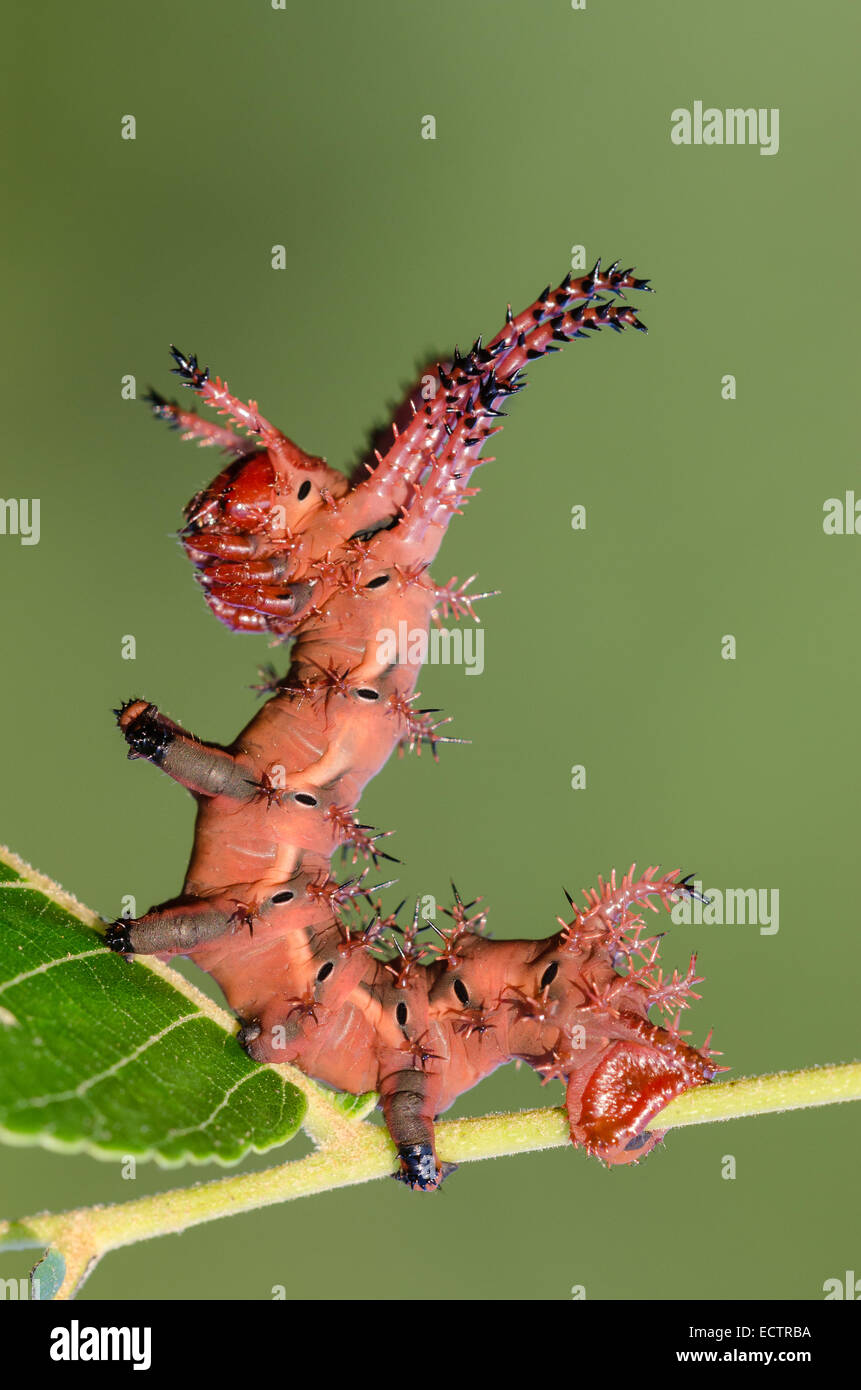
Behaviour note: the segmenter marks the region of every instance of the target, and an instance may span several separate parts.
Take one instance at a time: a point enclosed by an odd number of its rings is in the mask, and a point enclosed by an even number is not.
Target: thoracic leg
[[[226,751],[200,742],[160,713],[155,705],[139,700],[127,702],[117,713],[118,723],[129,746],[129,757],[146,759],[160,768],[194,794],[201,796],[224,795],[248,800],[254,794],[244,771]]]
[[[204,571],[202,578],[208,596],[216,598],[223,604],[271,616],[285,621],[295,617],[307,607],[313,592],[313,586],[302,581],[291,584],[281,584],[279,592],[272,592],[271,586],[212,581]]]

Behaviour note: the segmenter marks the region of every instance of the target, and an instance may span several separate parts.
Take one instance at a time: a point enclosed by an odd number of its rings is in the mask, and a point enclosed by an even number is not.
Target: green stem
[[[17,1248],[47,1245],[59,1250],[65,1261],[65,1275],[57,1297],[71,1298],[104,1253],[136,1242],[181,1231],[215,1219],[390,1175],[396,1166],[395,1148],[382,1128],[342,1114],[321,1089],[297,1075],[310,1102],[305,1126],[319,1146],[310,1156],[256,1173],[241,1174],[108,1207],[83,1208],[62,1214],[45,1213],[12,1223],[0,1223],[0,1247]],[[665,1129],[861,1098],[861,1062],[735,1080],[688,1092],[665,1107],[656,1126]],[[443,1123],[437,1129],[438,1151],[447,1162],[464,1162],[560,1146],[569,1142],[565,1110],[547,1108]]]

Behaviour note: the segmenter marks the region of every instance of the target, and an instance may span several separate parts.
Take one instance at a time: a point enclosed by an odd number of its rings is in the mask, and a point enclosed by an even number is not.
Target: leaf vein
[[[137,1059],[177,1027],[200,1018],[200,1014],[195,1012],[174,1020],[163,1029],[150,1037],[126,1056],[119,1059],[108,1068],[82,1081],[74,1089],[38,1097],[29,1097],[24,1100],[16,1102],[12,1109],[24,1109],[32,1107],[43,1107],[51,1104],[73,1099],[83,1099],[87,1091],[93,1086],[117,1073],[126,1066]]]
[[[71,963],[97,955],[103,955],[108,954],[106,947],[97,947],[90,950],[72,955],[60,957],[43,963],[39,966],[24,972],[6,982],[0,983],[0,993],[39,975],[58,965]]]

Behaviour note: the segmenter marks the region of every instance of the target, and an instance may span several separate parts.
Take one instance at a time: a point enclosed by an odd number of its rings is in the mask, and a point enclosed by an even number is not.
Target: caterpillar
[[[291,1062],[310,1076],[350,1093],[377,1091],[405,1184],[414,1190],[436,1191],[450,1168],[435,1152],[434,1120],[462,1093],[509,1059],[525,1061],[546,1081],[563,1081],[572,1142],[611,1165],[638,1162],[664,1135],[649,1124],[669,1099],[712,1080],[718,1070],[708,1038],[700,1049],[685,1042],[678,1022],[700,982],[695,963],[665,979],[657,963],[658,939],[647,937],[643,912],[694,893],[690,875],[635,870],[604,880],[543,940],[490,940],[478,901],[465,902],[456,889],[445,926],[385,913],[366,875],[385,858],[381,833],[357,819],[361,791],[394,752],[453,742],[438,711],[416,707],[420,655],[381,649],[382,631],[428,631],[432,619],[476,617],[472,581],[437,584],[429,572],[449,523],[478,490],[470,485],[484,445],[500,428],[504,402],[524,388],[526,364],[603,328],[646,330],[624,294],[651,288],[631,270],[597,263],[587,275],[550,287],[492,338],[436,367],[433,391],[411,400],[409,420],[359,476],[350,477],[304,451],[197,361],[172,347],[175,375],[229,423],[211,422],[154,392],[148,397],[154,413],[191,440],[228,451],[229,461],[212,483],[189,502],[180,536],[212,611],[228,628],[292,641],[289,670],[264,682],[267,701],[229,747],[202,742],[142,698],[127,701],[116,713],[131,759],[145,759],[187,788],[198,802],[194,846],[181,895],[137,918],[108,926],[106,943],[120,954],[186,955],[215,978],[239,1021],[238,1042],[260,1062]],[[340,882],[332,874],[332,855],[343,847],[368,863],[358,875]]]

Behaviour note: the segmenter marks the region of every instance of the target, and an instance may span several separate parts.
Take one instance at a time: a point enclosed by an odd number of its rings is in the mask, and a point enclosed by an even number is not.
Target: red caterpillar
[[[498,430],[502,402],[522,388],[525,363],[602,327],[643,329],[623,292],[649,288],[617,263],[602,273],[599,261],[589,275],[546,291],[490,341],[438,368],[436,394],[413,417],[368,475],[354,482],[303,451],[190,358],[173,349],[177,375],[208,404],[259,439],[259,445],[154,395],[153,410],[191,438],[227,449],[238,457],[188,505],[182,539],[215,614],[230,627],[294,638],[290,671],[271,683],[272,697],[228,749],[202,743],[142,700],[131,701],[117,714],[132,757],[152,761],[191,791],[199,803],[194,848],[182,895],[136,920],[112,924],[107,943],[121,953],[186,954],[217,979],[241,1023],[240,1043],[256,1060],[293,1062],[309,1074],[350,1093],[378,1090],[404,1182],[423,1191],[437,1188],[445,1173],[434,1147],[434,1116],[506,1060],[523,1059],[544,1077],[564,1080],[572,1140],[609,1163],[637,1161],[663,1136],[647,1124],[672,1097],[710,1080],[717,1070],[706,1044],[700,1051],[682,1042],[677,1023],[665,1028],[647,1018],[652,1005],[678,1012],[694,996],[694,960],[686,976],[654,974],[658,942],[644,939],[640,905],[665,904],[692,889],[674,874],[612,877],[547,940],[490,941],[479,933],[484,919],[455,894],[451,928],[436,930],[438,945],[420,947],[418,918],[403,932],[377,909],[368,923],[357,920],[358,900],[372,901],[364,876],[339,884],[329,871],[333,852],[345,844],[377,864],[379,836],[356,819],[359,795],[397,746],[444,743],[435,711],[415,709],[418,663],[381,654],[383,630],[427,631],[430,618],[474,614],[469,585],[435,583],[428,572],[452,516],[476,490],[468,485],[486,439]],[[398,933],[394,958],[379,958],[388,930]]]

